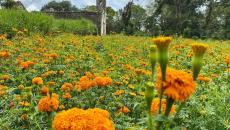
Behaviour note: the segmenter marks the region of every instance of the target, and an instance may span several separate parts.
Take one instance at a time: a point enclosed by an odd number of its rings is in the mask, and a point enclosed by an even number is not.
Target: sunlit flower
[[[191,44],[192,49],[194,54],[197,55],[203,55],[206,51],[208,47],[208,45],[201,43],[193,43],[195,44]]]
[[[32,79],[32,83],[36,85],[42,85],[43,83],[43,79],[40,77],[36,77]]]
[[[41,93],[44,94],[48,94],[49,92],[49,88],[45,86],[44,85],[41,89]]]
[[[168,48],[169,44],[172,40],[172,37],[168,37],[160,36],[158,37],[153,39],[153,41],[156,45],[158,49],[164,49]]]
[[[116,96],[120,95],[126,92],[123,90],[118,90],[113,94]]]
[[[127,114],[125,113],[129,113],[129,111],[130,111],[128,107],[124,106],[122,107],[117,111]]]
[[[100,87],[107,86],[108,86],[112,84],[112,79],[109,77],[95,77],[95,79],[94,79],[97,85],[98,86],[102,86]]]
[[[0,51],[0,58],[6,58],[10,57],[11,53],[10,55],[10,52],[6,51],[2,51],[1,53]]]
[[[65,110],[57,114],[54,119],[53,122],[52,126],[54,130],[115,130],[113,122],[110,119],[109,114],[106,110],[98,109],[97,108],[85,110],[76,108],[74,108],[67,110],[65,112]]]
[[[230,65],[230,55],[229,55],[225,57],[225,61],[227,65]]]
[[[70,93],[68,92],[64,94],[63,97],[65,99],[70,99],[72,97]]]
[[[69,92],[73,87],[74,86],[70,83],[64,83],[61,87],[62,92],[63,91],[65,91]]]
[[[52,97],[49,95],[39,100],[38,106],[38,110],[44,112],[50,112],[55,111],[57,110],[59,105],[59,101],[57,97],[52,95]]]
[[[31,104],[26,101],[23,101],[19,103],[22,107],[27,107]]]
[[[3,80],[7,80],[11,77],[8,75],[2,75],[1,78]]]
[[[195,91],[196,89],[196,85],[194,81],[193,80],[192,76],[190,74],[183,71],[173,69],[169,68],[167,70],[166,76],[166,80],[163,84],[163,93],[168,97],[177,101],[184,101],[190,97]],[[157,88],[159,93],[160,92],[161,82],[161,77],[162,79],[160,72],[158,75]]]

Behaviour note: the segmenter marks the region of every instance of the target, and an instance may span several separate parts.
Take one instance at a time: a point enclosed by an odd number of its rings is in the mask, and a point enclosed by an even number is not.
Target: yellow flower
[[[153,39],[153,42],[156,44],[157,48],[161,50],[162,49],[167,49],[169,45],[169,44],[172,40],[172,37],[168,37],[160,36],[158,37]]]
[[[193,43],[195,44],[191,44],[192,49],[194,54],[197,55],[203,55],[206,51],[208,47],[208,45],[201,43]]]

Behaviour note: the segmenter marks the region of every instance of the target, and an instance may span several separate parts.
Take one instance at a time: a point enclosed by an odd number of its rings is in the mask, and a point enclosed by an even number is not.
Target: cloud
[[[28,11],[32,11],[36,10],[37,11],[41,9],[44,5],[54,0],[52,0],[20,0],[24,5],[27,9]],[[107,6],[111,6],[113,9],[118,10],[124,7],[130,0],[107,0]],[[96,5],[96,0],[69,0],[71,3],[79,8],[83,8],[89,5]],[[145,6],[149,0],[134,0],[135,3],[141,5],[141,6]],[[55,0],[56,1],[64,1],[62,0]]]

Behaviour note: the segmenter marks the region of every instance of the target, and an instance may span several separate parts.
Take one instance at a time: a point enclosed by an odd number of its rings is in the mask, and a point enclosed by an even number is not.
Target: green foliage
[[[93,23],[92,21],[84,19],[76,20],[70,20],[60,19],[56,19],[54,22],[54,26],[57,31],[61,31],[66,32],[77,34],[85,35],[86,34],[94,34],[96,31],[96,27]]]
[[[0,10],[0,33],[7,33],[11,38],[15,33],[12,29],[14,28],[18,30],[22,30],[27,29],[29,34],[30,33],[35,32],[44,34],[50,31],[52,28],[53,17],[48,16],[41,13],[29,13],[25,11],[19,10]]]
[[[56,11],[78,11],[79,9],[75,6],[72,5],[70,1],[64,1],[60,2],[52,1],[42,7],[41,11],[51,11],[49,10]]]
[[[96,32],[96,28],[94,24],[91,21],[83,19],[77,20],[65,20],[55,19],[51,16],[46,15],[42,13],[36,12],[29,13],[25,11],[19,10],[7,10],[3,9],[5,10],[0,10],[0,34],[7,33],[9,38],[13,37],[16,33],[18,31],[28,30],[28,34],[35,33],[39,33],[44,34],[49,33],[55,31],[60,31],[71,32],[77,34],[92,34]]]

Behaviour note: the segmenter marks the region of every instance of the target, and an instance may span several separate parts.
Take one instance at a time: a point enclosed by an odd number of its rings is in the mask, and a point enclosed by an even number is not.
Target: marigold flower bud
[[[204,54],[208,47],[207,45],[200,43],[194,43],[196,44],[192,44],[191,46],[194,54],[192,64],[193,75],[193,79],[196,80],[198,76],[202,66],[202,59]]]
[[[150,48],[150,60],[152,68],[152,70],[153,72],[157,61],[157,55],[156,50],[157,52],[156,47],[156,45],[151,45]]]
[[[147,108],[149,112],[151,110],[151,106],[152,100],[154,96],[154,87],[153,83],[149,82],[146,84],[145,99],[147,104]]]
[[[166,70],[168,62],[168,48],[170,41],[171,43],[172,37],[167,37],[159,36],[161,37],[154,38],[153,41],[156,45],[158,49],[158,58],[160,65],[162,73],[163,78],[162,79],[164,82],[166,79]]]

